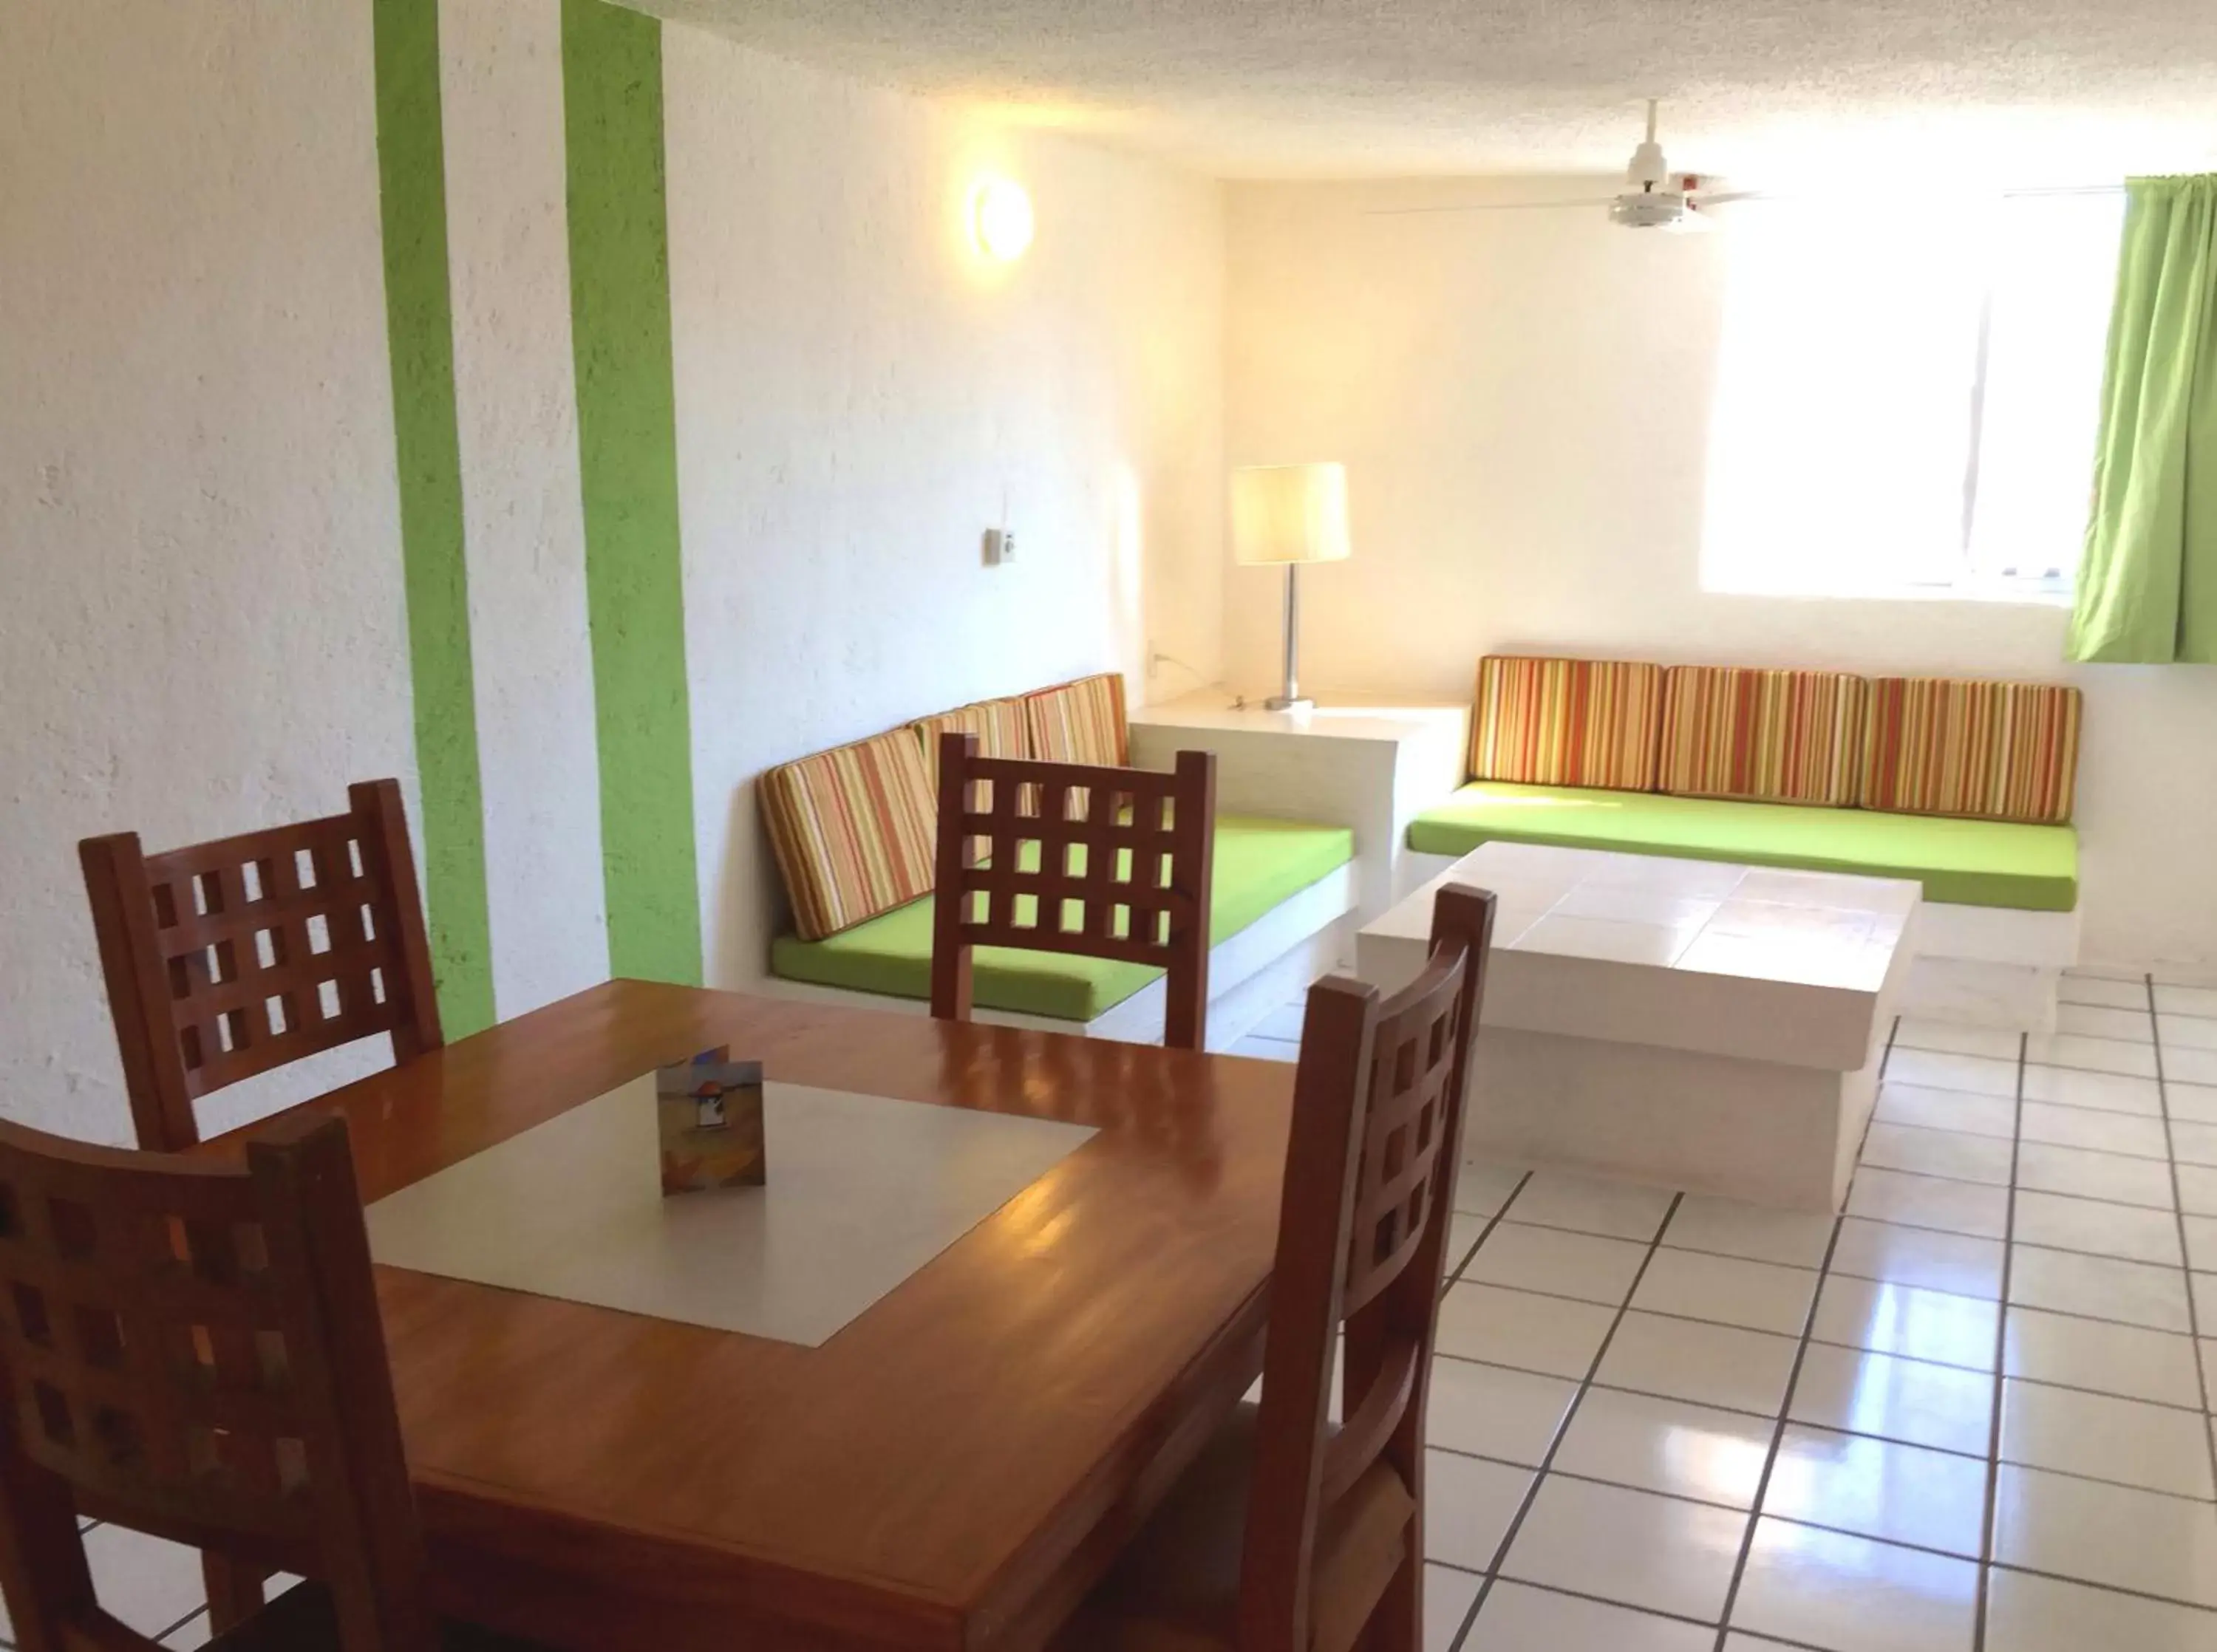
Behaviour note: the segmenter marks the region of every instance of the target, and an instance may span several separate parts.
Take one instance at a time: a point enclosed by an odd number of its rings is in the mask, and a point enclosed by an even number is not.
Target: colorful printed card
[[[760,1062],[731,1062],[727,1045],[702,1052],[689,1062],[658,1069],[656,1087],[659,1128],[662,1191],[666,1194],[766,1183],[763,1071]]]

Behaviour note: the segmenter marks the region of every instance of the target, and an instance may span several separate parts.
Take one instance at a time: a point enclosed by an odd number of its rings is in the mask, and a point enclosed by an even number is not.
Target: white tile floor
[[[2035,1039],[1905,1020],[1896,1028],[1878,1109],[1843,1218],[1811,1217],[1484,1164],[1462,1175],[1431,1408],[1427,1583],[1429,1652],[2217,1652],[2217,1460],[2208,1396],[2217,1391],[2217,989],[2079,974],[2054,1034]],[[1281,1012],[1238,1052],[1286,1060],[1298,1054],[1298,1013]]]
[[[152,1537],[114,1526],[94,1523],[86,1527],[85,1544],[98,1594],[107,1610],[128,1627],[182,1652],[201,1647],[208,1637],[200,1558],[197,1551]],[[13,1645],[13,1630],[3,1602],[0,1602],[0,1645]]]
[[[2217,1652],[2217,1460],[2208,1400],[2216,1384],[2217,1294],[2217,989],[2088,975],[2067,978],[2062,1027],[2020,1051],[1978,1031],[1904,1022],[1896,1029],[1876,1119],[1843,1218],[1835,1221],[1485,1164],[1462,1174],[1430,1416],[1426,1582],[1428,1652]],[[207,1635],[196,1556],[157,1539],[103,1526],[87,1538],[102,1598],[124,1622],[185,1652]],[[1288,1006],[1241,1045],[1240,1054],[1293,1059],[1300,1014]]]

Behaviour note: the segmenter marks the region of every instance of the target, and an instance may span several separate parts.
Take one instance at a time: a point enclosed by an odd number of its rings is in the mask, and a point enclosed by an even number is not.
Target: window
[[[2100,392],[2123,207],[2121,191],[2016,195],[1976,201],[1880,203],[1844,211],[1837,201],[1754,200],[1733,208],[1722,229],[1729,271],[1713,421],[1701,565],[1704,588],[1718,591],[1832,595],[2067,595],[2080,551],[2090,493]]]

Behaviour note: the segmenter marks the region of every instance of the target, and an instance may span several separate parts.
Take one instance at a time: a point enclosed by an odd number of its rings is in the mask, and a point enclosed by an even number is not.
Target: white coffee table
[[[1465,1131],[1467,1155],[1590,1173],[1809,1210],[1837,1210],[1874,1100],[1879,1061],[1912,959],[1921,891],[1915,882],[1498,842],[1481,847],[1358,933],[1357,973],[1388,992],[1416,975],[1424,959],[1434,892],[1451,880],[1494,891],[1500,899]]]

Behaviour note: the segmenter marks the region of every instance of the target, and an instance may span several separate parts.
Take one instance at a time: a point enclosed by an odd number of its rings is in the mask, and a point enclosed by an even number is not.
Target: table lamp
[[[1313,702],[1300,697],[1298,684],[1299,568],[1304,564],[1344,560],[1350,557],[1344,467],[1336,463],[1239,467],[1232,472],[1232,535],[1235,562],[1243,565],[1285,565],[1282,693],[1264,701],[1269,710],[1307,709]]]

